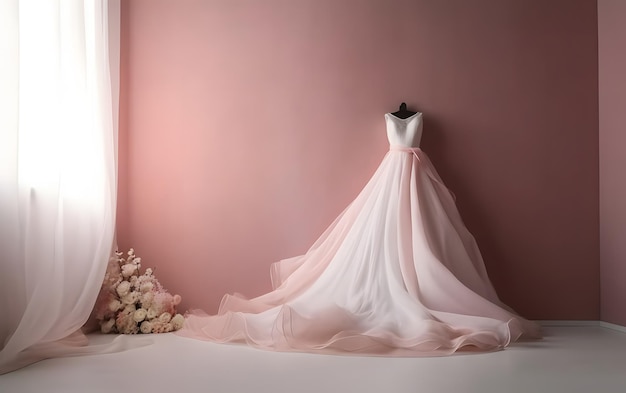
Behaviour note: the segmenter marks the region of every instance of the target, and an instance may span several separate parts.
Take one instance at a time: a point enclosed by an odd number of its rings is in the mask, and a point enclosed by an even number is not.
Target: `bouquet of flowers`
[[[166,291],[155,277],[152,269],[148,268],[143,274],[139,274],[141,266],[141,258],[137,257],[131,247],[125,259],[123,252],[116,251],[114,256],[110,259],[102,288],[95,307],[95,316],[99,323],[101,332],[106,333],[134,334],[141,333],[162,333],[174,331],[180,329],[184,322],[184,317],[176,312],[175,308],[180,302],[182,298],[178,295],[172,295]]]

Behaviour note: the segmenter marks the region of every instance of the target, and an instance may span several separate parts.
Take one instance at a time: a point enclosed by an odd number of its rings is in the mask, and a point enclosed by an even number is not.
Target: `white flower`
[[[141,323],[140,327],[140,331],[145,334],[153,333],[152,332],[152,323],[146,320],[145,320]]]
[[[179,295],[177,294],[173,296],[173,300],[172,301],[173,305],[178,305],[182,301],[182,297]]]
[[[137,291],[133,291],[126,294],[126,295],[122,297],[122,303],[129,305],[134,304],[139,300],[140,295]]]
[[[111,301],[110,300],[108,307],[111,312],[115,312],[119,310],[122,306],[122,304],[119,300],[115,299]]]
[[[137,265],[130,263],[129,265],[128,263],[122,266],[122,276],[125,278],[132,277],[137,270]]]
[[[152,282],[146,282],[141,284],[140,289],[141,292],[144,293],[152,291],[152,290],[154,286]]]
[[[119,296],[122,297],[124,296],[129,292],[131,284],[127,281],[121,281],[117,286],[116,291]]]
[[[126,306],[120,313],[124,315],[129,315],[134,314],[134,313],[136,310],[136,308],[134,304],[130,304]]]
[[[105,321],[100,324],[101,332],[105,334],[111,333],[112,330],[114,325],[115,325],[115,319],[110,319],[106,321]]]
[[[152,292],[148,292],[143,294],[142,295],[140,301],[143,308],[148,309],[152,304],[154,297],[154,293]]]
[[[171,323],[173,327],[173,330],[178,330],[183,327],[184,322],[184,318],[181,314],[177,314],[172,318]]]
[[[149,276],[151,276],[153,272],[154,271],[150,268],[147,268],[144,274],[144,275]]]
[[[141,308],[137,310],[136,310],[133,316],[134,321],[138,323],[143,321],[146,317],[147,316],[147,312],[145,309]]]
[[[147,319],[151,320],[152,319],[156,318],[158,316],[158,312],[155,307],[150,307],[148,310]]]
[[[171,314],[167,312],[165,312],[161,314],[158,319],[160,323],[168,323],[171,319]]]

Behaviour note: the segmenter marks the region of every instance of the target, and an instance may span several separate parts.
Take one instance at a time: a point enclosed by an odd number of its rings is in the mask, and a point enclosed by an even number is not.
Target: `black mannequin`
[[[407,105],[403,102],[400,106],[398,111],[391,113],[395,116],[402,119],[405,119],[415,114],[416,114],[416,112],[410,111],[407,109]]]

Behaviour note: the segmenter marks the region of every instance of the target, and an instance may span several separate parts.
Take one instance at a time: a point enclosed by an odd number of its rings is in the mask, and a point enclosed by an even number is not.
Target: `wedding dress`
[[[419,147],[422,131],[422,113],[416,113],[404,120],[387,112],[385,116],[390,149],[374,175],[357,197],[317,240],[306,254],[274,263],[271,268],[273,291],[249,300],[239,295],[225,295],[217,315],[209,316],[200,311],[191,311],[178,335],[217,342],[242,342],[255,347],[273,350],[401,356],[428,356],[450,354],[460,349],[485,351],[501,349],[522,336],[539,337],[539,330],[535,324],[518,316],[499,300],[488,278],[481,255],[474,239],[464,225],[452,197],[426,155]]]

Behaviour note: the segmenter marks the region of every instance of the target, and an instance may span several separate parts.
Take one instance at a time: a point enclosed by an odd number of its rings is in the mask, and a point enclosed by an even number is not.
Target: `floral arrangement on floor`
[[[154,276],[154,271],[148,267],[143,274],[139,274],[141,266],[141,258],[137,257],[131,247],[125,259],[123,252],[116,251],[114,256],[110,258],[102,288],[95,306],[95,317],[99,323],[101,332],[106,333],[134,334],[141,333],[162,333],[174,331],[180,329],[184,322],[184,317],[176,312],[176,306],[181,302],[181,296],[168,293]]]

